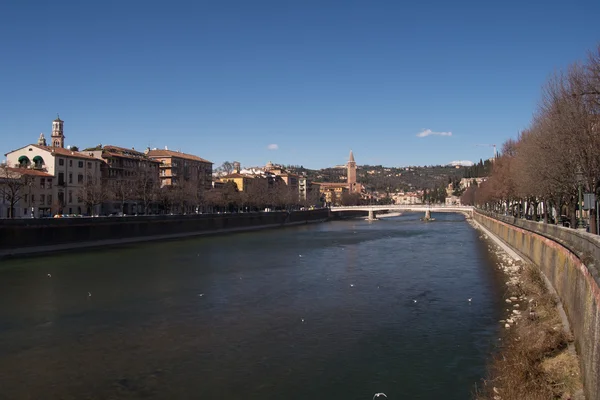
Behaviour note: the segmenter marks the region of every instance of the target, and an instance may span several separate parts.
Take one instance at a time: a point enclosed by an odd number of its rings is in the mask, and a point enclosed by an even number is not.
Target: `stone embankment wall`
[[[480,212],[474,212],[474,219],[537,265],[550,281],[561,300],[574,334],[576,346],[580,357],[586,398],[590,400],[600,400],[600,276],[598,272],[600,257],[600,241],[593,235],[567,228]]]
[[[240,231],[294,225],[326,220],[329,216],[329,209],[319,209],[306,211],[227,214],[212,214],[169,216],[151,216],[96,218],[25,219],[0,220],[0,256],[22,255],[59,250],[125,243],[199,235],[203,234]]]

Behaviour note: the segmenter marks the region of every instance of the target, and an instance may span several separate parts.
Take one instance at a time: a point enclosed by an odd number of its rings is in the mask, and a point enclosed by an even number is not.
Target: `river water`
[[[470,399],[475,384],[485,375],[485,365],[498,337],[502,293],[484,242],[460,214],[435,214],[436,222],[422,224],[417,213],[375,221],[349,220],[275,230],[131,246],[0,262],[0,399],[130,399],[372,399],[375,393],[383,392],[391,399]]]

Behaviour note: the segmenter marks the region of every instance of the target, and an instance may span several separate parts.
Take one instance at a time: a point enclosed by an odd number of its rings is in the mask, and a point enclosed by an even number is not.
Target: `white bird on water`
[[[471,302],[472,300],[472,298],[468,298],[468,302]]]
[[[49,277],[51,277],[51,274],[49,273],[46,275]]]
[[[417,300],[415,299],[412,301],[415,303],[417,303]]]
[[[373,396],[373,400],[375,399],[382,398],[387,398],[387,396],[383,393],[377,393]]]
[[[90,291],[89,293],[88,291],[88,297],[91,297],[92,296]]]

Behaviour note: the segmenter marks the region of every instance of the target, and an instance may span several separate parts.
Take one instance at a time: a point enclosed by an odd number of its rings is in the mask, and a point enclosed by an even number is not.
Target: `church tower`
[[[347,165],[347,176],[348,188],[350,193],[356,192],[356,162],[355,162],[352,150],[350,152],[349,159]]]
[[[42,146],[46,146],[47,145],[46,140],[43,133],[40,133],[40,135],[38,139],[38,145]]]
[[[52,124],[52,133],[51,137],[52,147],[57,147],[64,148],[64,138],[65,140],[63,128],[64,121],[59,118],[57,113],[57,119],[54,120]]]

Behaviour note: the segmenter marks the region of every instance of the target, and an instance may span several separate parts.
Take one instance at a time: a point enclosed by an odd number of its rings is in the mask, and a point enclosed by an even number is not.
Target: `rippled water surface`
[[[63,399],[106,398],[218,399],[371,399],[376,392],[385,392],[389,399],[469,399],[475,383],[485,374],[485,362],[498,336],[499,302],[498,284],[481,240],[460,214],[437,214],[435,223],[420,223],[418,213],[371,222],[361,220],[343,221],[276,230],[109,249],[0,262],[0,398]]]

